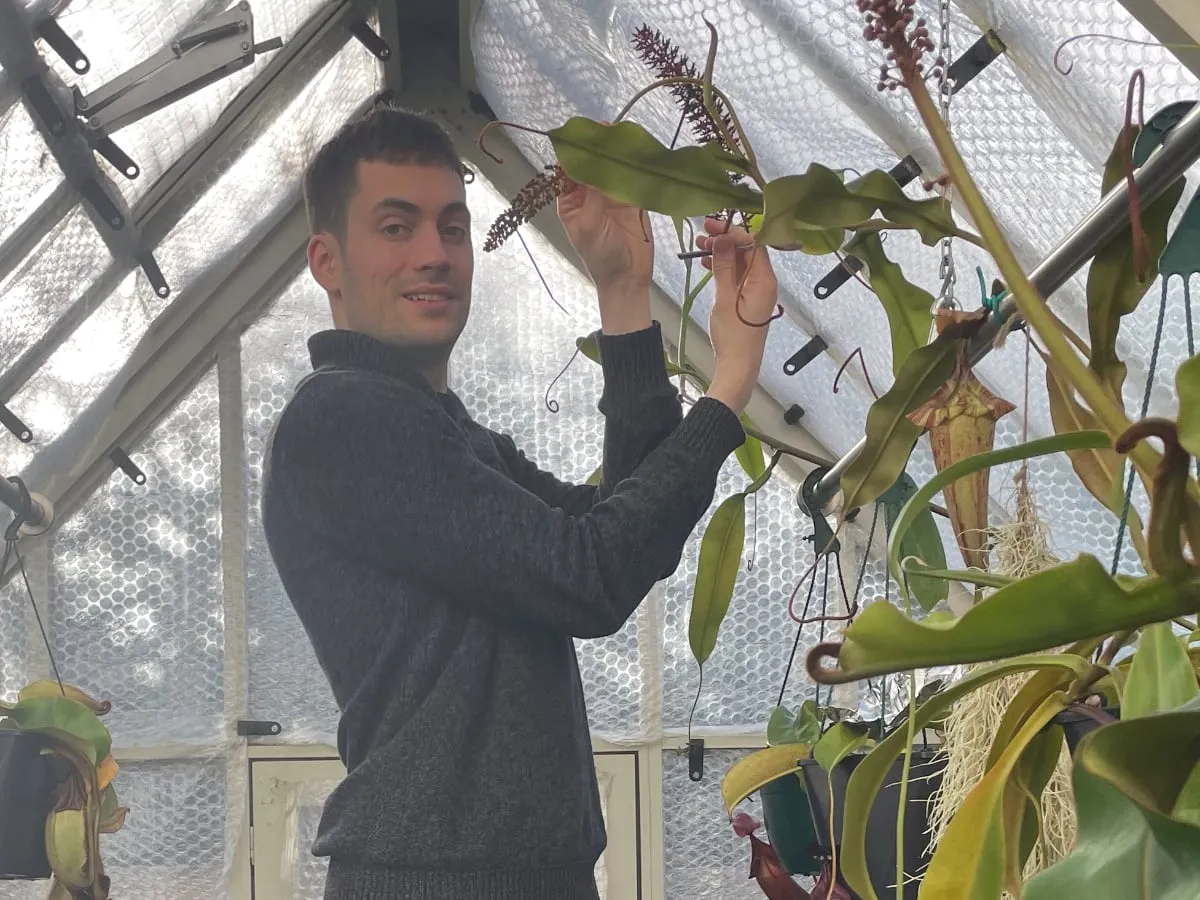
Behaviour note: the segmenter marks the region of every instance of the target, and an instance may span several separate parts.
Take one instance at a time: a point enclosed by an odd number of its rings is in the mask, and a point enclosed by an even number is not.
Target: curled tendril
[[[550,396],[555,386],[564,376],[579,355],[580,350],[577,348],[570,358],[567,363],[548,386],[544,396],[544,401],[547,408],[551,413],[556,414],[560,412],[561,406],[558,401]]]
[[[1194,44],[1179,44],[1140,40],[1123,36],[1101,33],[1083,33],[1069,38],[1061,42],[1056,51],[1053,59],[1056,70],[1063,75],[1068,75],[1072,72],[1074,63],[1070,62],[1064,70],[1060,63],[1060,58],[1063,50],[1070,44],[1087,39],[1108,40],[1133,45],[1163,49],[1195,49],[1200,45]]]
[[[1152,480],[1150,515],[1147,530],[1147,546],[1150,565],[1155,573],[1170,578],[1186,574],[1194,567],[1184,554],[1182,536],[1186,531],[1193,554],[1200,552],[1200,535],[1196,534],[1188,515],[1187,504],[1192,458],[1179,442],[1178,428],[1175,422],[1165,418],[1149,417],[1133,424],[1117,438],[1113,445],[1116,452],[1126,456],[1139,442],[1152,437],[1162,441],[1165,452]]]
[[[806,669],[810,679],[816,683],[827,685],[835,685],[849,683],[858,679],[844,674],[836,667],[827,669],[822,663],[827,659],[838,660],[843,644],[839,642],[822,642],[813,647],[806,658]]]
[[[481,130],[477,142],[480,150],[497,164],[503,164],[503,159],[490,151],[485,144],[485,138],[492,129],[498,127],[508,127],[523,131],[548,137],[547,132],[535,128],[501,120],[495,120],[487,123]]]
[[[1134,143],[1132,135],[1135,93],[1137,96],[1137,124],[1140,129],[1144,129],[1145,76],[1143,70],[1139,69],[1133,73],[1128,87],[1125,116],[1125,125],[1121,137],[1121,153],[1123,160],[1125,178],[1128,186],[1135,264],[1138,280],[1143,283],[1147,280],[1151,264],[1148,237],[1142,225],[1142,205],[1134,173],[1133,155]]]
[[[858,358],[868,387],[875,399],[879,400],[879,395],[873,386],[861,347],[857,347],[847,358],[838,371],[835,377],[832,389],[836,395],[839,391],[839,384],[841,376],[849,366],[850,362],[856,357]]]

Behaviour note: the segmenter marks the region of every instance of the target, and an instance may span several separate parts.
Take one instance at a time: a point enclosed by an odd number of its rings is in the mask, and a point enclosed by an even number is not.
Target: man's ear
[[[342,278],[339,249],[335,238],[326,231],[311,236],[307,248],[307,258],[310,271],[317,283],[330,295],[340,295]]]

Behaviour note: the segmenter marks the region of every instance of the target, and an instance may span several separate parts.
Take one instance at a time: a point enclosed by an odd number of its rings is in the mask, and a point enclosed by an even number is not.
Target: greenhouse
[[[548,900],[1135,900],[1200,898],[1200,282],[1200,6],[1195,0],[383,0],[0,0],[0,835],[0,900]]]

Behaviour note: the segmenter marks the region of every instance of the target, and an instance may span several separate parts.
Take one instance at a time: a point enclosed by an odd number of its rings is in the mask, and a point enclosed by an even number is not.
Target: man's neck
[[[448,387],[448,363],[444,362],[436,366],[422,369],[422,374],[435,392],[441,394],[447,393]]]

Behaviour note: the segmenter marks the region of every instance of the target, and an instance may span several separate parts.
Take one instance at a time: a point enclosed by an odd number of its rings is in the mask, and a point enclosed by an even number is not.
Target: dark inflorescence
[[[857,0],[858,10],[865,14],[866,20],[863,35],[866,40],[882,44],[888,51],[887,62],[881,66],[877,88],[881,91],[896,90],[903,87],[907,78],[919,78],[925,75],[925,57],[937,50],[925,19],[916,17],[915,0]],[[946,65],[945,58],[937,56],[931,73],[939,79]]]
[[[634,32],[632,43],[643,62],[660,79],[681,77],[699,79],[702,75],[695,65],[667,38],[647,25],[643,25]],[[702,87],[697,84],[673,84],[670,88],[692,129],[695,136],[700,143],[717,142],[724,146],[719,131],[705,107]],[[721,118],[726,133],[733,134],[732,120],[719,99],[714,99],[714,105]]]
[[[518,193],[511,206],[497,218],[491,227],[483,247],[485,252],[495,251],[524,224],[528,222],[543,209],[557,200],[571,182],[558,164],[553,164],[532,178]]]

